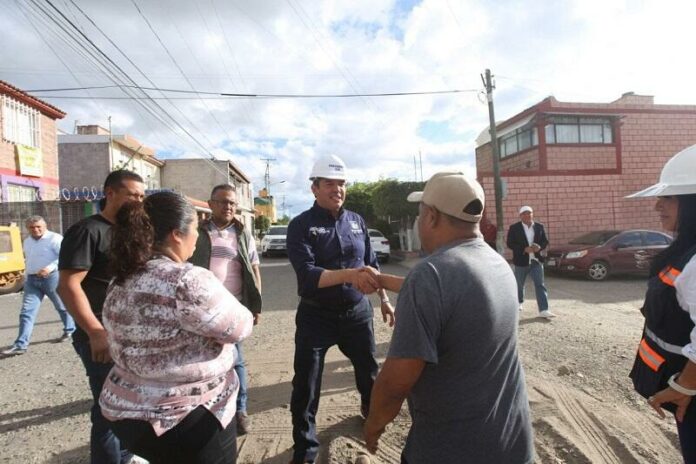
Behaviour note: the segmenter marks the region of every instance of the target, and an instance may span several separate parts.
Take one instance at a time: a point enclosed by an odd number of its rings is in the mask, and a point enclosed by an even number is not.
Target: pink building
[[[64,117],[65,113],[55,107],[24,92],[8,83],[0,80],[0,202],[9,202],[45,200],[54,200],[58,198],[59,183],[56,120]]]
[[[505,233],[512,222],[519,221],[517,213],[520,206],[529,205],[534,208],[536,218],[545,225],[552,243],[561,244],[587,231],[602,229],[651,228],[659,230],[660,225],[651,199],[624,199],[626,195],[656,182],[664,163],[675,153],[696,143],[696,106],[654,104],[653,97],[627,93],[612,103],[574,103],[560,102],[551,97],[496,125],[501,158],[500,168],[504,186],[503,208]],[[495,221],[495,206],[490,135],[487,128],[477,139],[476,158],[478,177],[486,192],[488,217]]]

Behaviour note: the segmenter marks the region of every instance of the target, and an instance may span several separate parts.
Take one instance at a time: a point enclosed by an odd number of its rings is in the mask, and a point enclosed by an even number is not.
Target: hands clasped
[[[366,265],[365,267],[355,270],[351,283],[354,288],[365,294],[372,294],[381,288],[379,280],[380,272],[376,269]]]

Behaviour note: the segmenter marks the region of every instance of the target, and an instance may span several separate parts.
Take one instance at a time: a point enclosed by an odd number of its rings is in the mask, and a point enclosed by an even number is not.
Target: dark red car
[[[546,269],[562,273],[585,274],[590,280],[603,281],[611,274],[621,273],[644,274],[648,272],[651,259],[672,242],[672,237],[662,232],[650,230],[628,230],[624,231],[608,230],[590,232],[574,239],[566,245],[551,246],[547,254]]]

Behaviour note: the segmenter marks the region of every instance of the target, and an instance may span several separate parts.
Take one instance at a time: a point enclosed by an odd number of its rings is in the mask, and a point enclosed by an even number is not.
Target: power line
[[[167,55],[192,89],[195,87],[179,64],[154,28],[149,20],[142,11],[135,0],[130,0],[135,7],[141,17],[145,22],[152,33],[165,51]],[[219,127],[224,135],[231,139],[232,139],[231,135],[227,133],[223,126],[204,101],[200,100],[207,112]],[[177,26],[173,23],[180,36],[188,48],[188,46]],[[193,123],[189,119],[189,123],[200,132]],[[191,55],[195,60],[195,56],[189,48]],[[206,136],[206,140],[212,145],[212,143]]]
[[[176,135],[181,136],[173,127],[171,123],[162,118],[157,110],[168,117],[170,121],[189,137],[194,143],[200,147],[214,159],[214,155],[168,112],[138,87],[136,82],[88,37],[49,0],[45,0],[72,29],[70,29],[48,10],[44,9],[36,0],[31,0],[34,6],[62,30],[65,34],[85,51],[89,56],[86,60],[94,62],[111,81],[125,93],[133,98],[132,89],[139,89],[156,109],[152,108],[138,98],[134,98],[141,106]],[[147,77],[109,37],[93,22],[89,16],[70,0],[73,4],[106,38],[142,74]],[[204,159],[216,170],[226,175],[228,174],[221,170],[209,159]],[[131,82],[127,85],[124,80]],[[91,47],[86,46],[86,41]],[[78,31],[76,34],[70,31]],[[172,105],[177,111],[176,105]]]
[[[360,93],[342,94],[338,93],[322,94],[281,94],[247,93],[216,92],[196,90],[170,89],[132,85],[113,85],[109,86],[99,86],[83,87],[61,88],[38,89],[24,90],[27,92],[53,92],[87,90],[113,88],[131,88],[142,90],[187,94],[204,95],[211,95],[223,97],[252,98],[282,98],[289,99],[294,98],[298,99],[317,98],[341,98],[374,97],[409,96],[451,94],[480,92],[480,89],[456,89],[425,91],[397,92],[367,93]]]

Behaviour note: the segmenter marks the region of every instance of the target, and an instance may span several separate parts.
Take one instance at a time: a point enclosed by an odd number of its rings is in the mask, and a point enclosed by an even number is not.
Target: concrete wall
[[[109,147],[108,143],[59,143],[60,187],[71,190],[77,188],[81,190],[84,187],[90,188],[95,186],[99,191],[103,187],[104,180],[110,171],[109,158]]]
[[[254,207],[249,184],[240,184],[228,175],[229,163],[225,160],[183,159],[167,159],[161,171],[162,189],[173,189],[186,195],[204,201],[209,199],[211,190],[215,185],[233,183],[237,188],[237,197],[241,210],[238,215],[249,231],[253,230],[254,212]]]
[[[207,200],[213,187],[219,184],[226,184],[229,180],[227,174],[227,162],[215,161],[208,162],[201,159],[169,159],[165,161],[165,165],[161,170],[161,176],[162,188],[169,189],[173,189],[186,195],[201,200]]]

